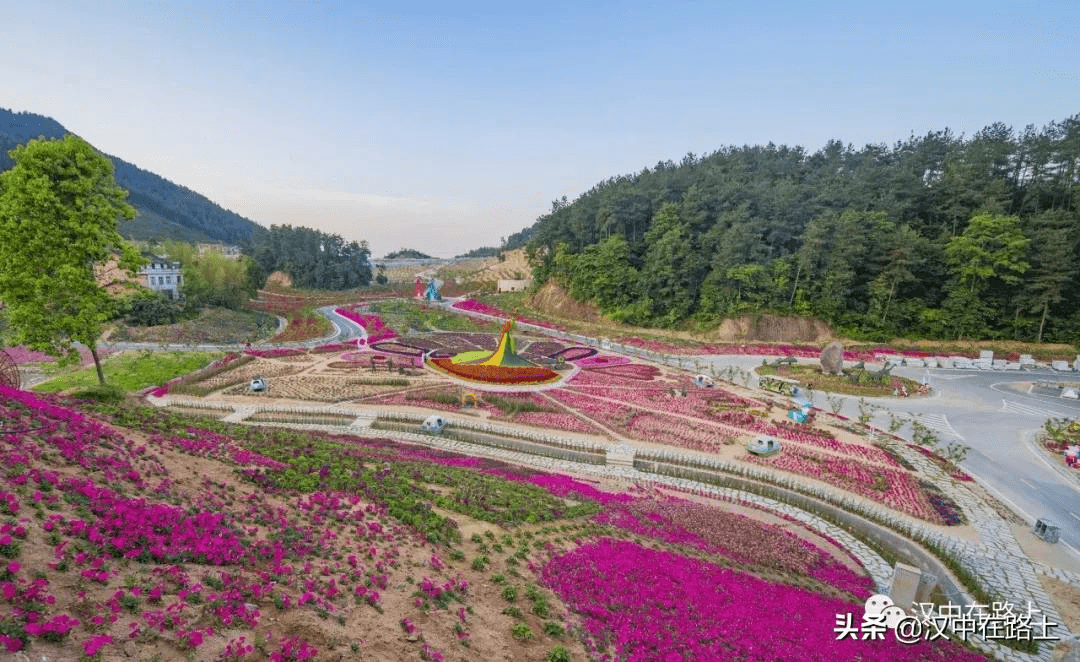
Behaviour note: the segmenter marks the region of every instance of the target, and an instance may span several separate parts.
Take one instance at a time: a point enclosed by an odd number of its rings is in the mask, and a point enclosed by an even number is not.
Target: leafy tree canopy
[[[432,256],[426,254],[414,249],[401,248],[401,249],[387,254],[384,259],[398,259],[402,258],[413,259],[432,259]]]
[[[104,322],[115,313],[113,300],[95,278],[95,269],[120,253],[119,266],[134,272],[142,262],[136,250],[117,233],[119,218],[132,218],[135,210],[124,201],[127,193],[115,183],[112,163],[79,137],[69,135],[60,140],[34,140],[9,152],[16,166],[0,174],[0,297],[7,309],[7,341],[60,357],[64,363],[79,359],[73,341],[91,348],[97,363],[96,343]],[[104,385],[104,375],[98,362],[99,381]]]
[[[503,249],[525,247],[537,284],[554,277],[564,282],[575,297],[595,302],[612,318],[664,326],[695,322],[706,327],[727,316],[760,311],[811,316],[825,320],[844,335],[879,340],[912,335],[1080,342],[1080,289],[1074,287],[1080,248],[1080,121],[1080,115],[1037,129],[1030,125],[1020,132],[998,122],[966,138],[943,129],[892,144],[869,144],[860,149],[835,139],[816,152],[780,145],[726,147],[705,156],[688,155],[677,164],[670,161],[601,182],[572,201],[563,196],[535,224],[508,238]]]
[[[340,290],[370,285],[372,278],[372,268],[369,260],[370,250],[366,241],[345,242],[340,235],[326,233],[305,227],[279,226],[272,226],[267,237],[256,245],[253,252],[254,262],[262,273],[268,274],[278,270],[286,272],[296,287]]]

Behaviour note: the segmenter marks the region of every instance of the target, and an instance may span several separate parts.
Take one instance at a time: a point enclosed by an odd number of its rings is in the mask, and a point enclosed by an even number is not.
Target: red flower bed
[[[628,364],[632,361],[628,357],[613,355],[592,355],[574,359],[569,359],[583,368],[589,369],[609,367]]]
[[[540,367],[510,367],[467,364],[454,364],[450,358],[434,358],[429,363],[451,375],[473,381],[496,384],[536,384],[554,381],[560,378],[560,374],[546,368]]]
[[[321,337],[327,334],[331,328],[329,322],[324,318],[316,314],[306,315],[298,314],[290,317],[286,329],[270,339],[270,343],[300,342]]]

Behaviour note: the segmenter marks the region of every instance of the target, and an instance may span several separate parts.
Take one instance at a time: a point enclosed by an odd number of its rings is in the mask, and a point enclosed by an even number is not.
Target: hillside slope
[[[232,244],[250,243],[267,232],[262,226],[220,206],[200,194],[116,157],[104,154],[114,162],[116,182],[129,192],[128,202],[137,209],[137,218],[120,224],[120,233],[133,239],[176,239],[186,241],[217,241]],[[16,113],[0,107],[0,172],[15,165],[8,155],[8,151],[37,137],[53,139],[60,138],[69,132],[63,125],[51,118],[31,113]]]

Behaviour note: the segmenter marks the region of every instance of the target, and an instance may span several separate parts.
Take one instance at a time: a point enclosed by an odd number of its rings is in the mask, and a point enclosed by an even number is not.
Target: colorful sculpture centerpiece
[[[511,332],[514,326],[514,320],[506,320],[502,327],[502,333],[497,347],[492,353],[485,350],[466,351],[449,358],[429,358],[426,364],[434,369],[454,377],[470,381],[498,385],[522,385],[551,383],[560,379],[560,374],[545,367],[534,364],[516,353],[515,343]]]

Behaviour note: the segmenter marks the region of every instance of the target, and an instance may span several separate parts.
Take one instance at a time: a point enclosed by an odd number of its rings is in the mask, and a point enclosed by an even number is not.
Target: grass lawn
[[[378,314],[384,323],[402,336],[410,328],[426,331],[433,329],[444,331],[481,332],[491,332],[495,326],[493,323],[474,319],[464,315],[445,312],[437,308],[413,301],[381,301],[370,305],[371,312]]]
[[[159,384],[181,375],[194,371],[223,356],[222,352],[154,352],[144,350],[135,352],[124,352],[103,360],[102,365],[107,384],[115,385],[127,391],[135,391]],[[55,392],[77,387],[89,387],[97,385],[98,381],[95,367],[91,365],[76,371],[63,374],[33,388],[37,391]]]

